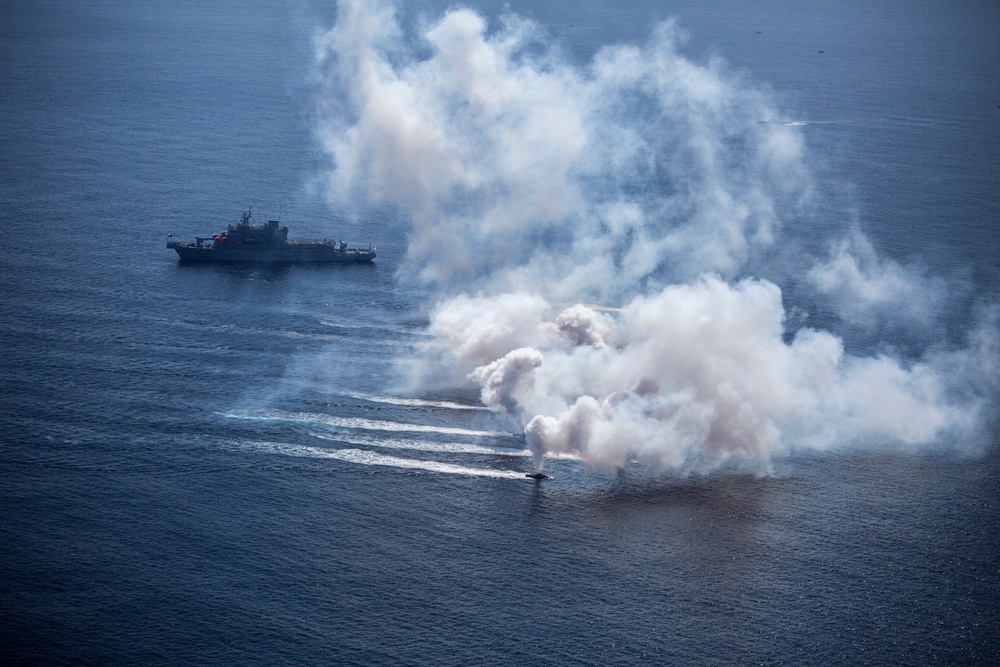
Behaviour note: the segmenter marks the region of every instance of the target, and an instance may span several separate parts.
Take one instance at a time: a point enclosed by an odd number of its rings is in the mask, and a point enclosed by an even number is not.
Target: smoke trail
[[[968,440],[980,421],[996,382],[985,379],[974,392],[948,369],[996,367],[996,318],[988,319],[966,350],[929,353],[920,361],[851,356],[832,333],[809,329],[787,332],[780,287],[766,280],[737,279],[808,206],[813,188],[797,128],[760,120],[780,117],[766,96],[727,71],[722,61],[695,64],[678,51],[685,35],[672,21],[656,26],[647,44],[604,47],[584,68],[565,61],[533,22],[509,14],[490,32],[484,19],[468,8],[451,9],[421,32],[419,46],[409,49],[390,5],[342,0],[336,25],[317,42],[317,57],[324,84],[319,135],[334,164],[328,187],[338,201],[388,202],[412,221],[406,272],[437,288],[441,297],[432,314],[427,355],[481,386],[483,403],[505,411],[522,425],[538,466],[546,453],[577,453],[596,466],[615,467],[632,458],[679,469],[709,469],[735,460],[765,467],[772,456],[798,448],[824,448],[861,441],[920,447],[951,437]],[[900,321],[927,326],[933,317],[943,284],[886,260],[855,230],[807,273],[810,281],[850,321],[860,321],[893,303]],[[583,303],[620,306],[601,310]]]

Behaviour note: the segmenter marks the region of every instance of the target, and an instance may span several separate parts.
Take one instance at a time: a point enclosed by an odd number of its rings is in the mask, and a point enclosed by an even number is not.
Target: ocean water
[[[314,36],[334,23],[336,6],[320,2],[76,3],[11,0],[0,7],[0,646],[9,664],[992,664],[1000,659],[1000,431],[988,422],[985,445],[957,454],[945,446],[917,452],[852,447],[780,458],[769,476],[728,472],[683,477],[632,463],[610,474],[568,457],[545,462],[554,479],[536,484],[524,439],[510,420],[482,407],[472,386],[403,390],[399,369],[426,340],[431,293],[406,273],[407,222],[385,205],[352,216],[325,201],[323,179],[331,164],[315,137]],[[651,24],[672,17],[690,34],[684,52],[700,63],[715,55],[776,99],[786,122],[800,124],[821,193],[817,226],[857,225],[885,255],[956,284],[942,341],[968,334],[977,305],[1000,302],[1000,7],[991,2],[884,2],[872,7],[774,2],[469,3],[494,23],[507,10],[535,19],[573,62],[586,63],[602,45],[647,40]],[[259,220],[280,216],[296,238],[335,237],[379,246],[373,266],[272,268],[180,265],[164,242],[222,229],[250,204]],[[849,348],[869,351],[927,343],[923,333],[874,332],[843,335]],[[404,25],[435,19],[450,2],[412,2],[398,8]],[[828,317],[783,275],[788,300],[823,324]]]

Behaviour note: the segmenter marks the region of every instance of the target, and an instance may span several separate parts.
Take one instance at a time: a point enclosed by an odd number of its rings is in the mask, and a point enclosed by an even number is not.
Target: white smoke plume
[[[532,348],[519,348],[506,354],[501,358],[488,364],[477,368],[468,375],[482,387],[482,400],[487,405],[498,405],[503,407],[505,411],[516,419],[520,419],[523,411],[517,397],[525,391],[525,385],[533,381],[532,371],[542,364],[542,354]]]
[[[472,378],[483,383],[483,402],[534,416],[525,427],[528,443],[538,462],[545,453],[575,453],[598,465],[613,467],[634,459],[671,467],[712,468],[734,459],[754,465],[795,449],[821,449],[864,442],[884,442],[911,447],[932,443],[947,435],[967,436],[975,429],[982,406],[975,394],[958,399],[946,373],[972,361],[971,350],[909,365],[885,356],[865,358],[846,355],[839,337],[805,327],[786,343],[780,289],[766,281],[744,280],[733,286],[712,275],[688,284],[671,286],[654,295],[634,298],[615,318],[591,311],[592,322],[601,319],[602,335],[580,335],[576,327],[553,332],[552,323],[567,313],[537,319],[533,328],[497,322],[497,310],[483,310],[482,329],[516,331],[511,346],[533,340],[539,349],[517,348],[517,356],[532,354],[531,381],[526,383],[524,371],[498,378],[494,369],[508,361],[490,362],[473,371]],[[453,318],[454,300],[437,310],[437,317]],[[567,309],[574,321],[581,321],[584,306]],[[996,349],[976,352],[995,365]],[[995,339],[980,330],[980,347]],[[478,335],[477,322],[472,321],[463,330]]]
[[[778,116],[765,97],[727,73],[719,61],[700,67],[677,53],[683,33],[671,22],[658,27],[648,45],[610,47],[599,52],[588,68],[577,68],[544,43],[537,25],[510,15],[490,34],[484,19],[469,9],[452,9],[422,32],[423,56],[404,50],[405,40],[389,6],[343,0],[336,26],[317,42],[328,107],[321,109],[320,138],[336,164],[329,183],[338,200],[386,201],[398,207],[411,219],[410,269],[426,281],[444,290],[474,282],[480,289],[542,292],[562,301],[614,302],[652,282],[693,278],[707,270],[734,277],[751,253],[772,244],[781,224],[777,211],[806,197],[808,180],[800,160],[802,138],[789,126],[759,121]]]
[[[917,267],[901,265],[890,259],[879,257],[870,241],[855,228],[846,237],[830,244],[829,257],[809,270],[808,278],[817,290],[828,297],[841,318],[853,325],[869,329],[886,320],[905,326],[929,327],[940,315],[948,295],[948,286],[942,278],[929,277]]]
[[[927,353],[922,360],[850,356],[832,333],[809,329],[787,332],[780,288],[767,280],[738,279],[745,266],[775,243],[809,203],[812,183],[803,161],[803,141],[796,128],[762,120],[780,117],[765,96],[716,60],[700,65],[680,54],[683,32],[671,21],[654,28],[648,44],[604,47],[585,67],[567,61],[533,22],[509,14],[493,29],[473,10],[454,7],[409,40],[389,4],[341,0],[337,24],[316,42],[323,87],[319,137],[334,162],[328,186],[336,201],[391,203],[412,223],[405,275],[416,275],[442,296],[431,314],[429,355],[480,386],[483,403],[507,412],[523,427],[538,467],[546,454],[571,453],[608,469],[634,459],[680,470],[709,470],[732,461],[766,469],[772,457],[794,450],[873,442],[920,448],[951,438],[968,440],[980,423],[993,379],[970,391],[948,370],[996,365],[996,318],[988,320],[967,350]],[[898,310],[916,325],[930,323],[936,303],[921,300],[907,271],[879,257],[857,232],[808,274],[817,291],[843,297],[841,311],[857,319],[888,303],[908,303]]]

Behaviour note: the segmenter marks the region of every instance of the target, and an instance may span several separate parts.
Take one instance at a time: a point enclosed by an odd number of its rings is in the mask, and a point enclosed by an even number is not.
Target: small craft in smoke
[[[844,336],[865,326],[875,313],[898,328],[931,327],[948,284],[879,256],[859,231],[840,220],[816,219],[812,202],[818,187],[807,165],[802,127],[759,120],[782,117],[765,92],[715,58],[699,64],[680,53],[686,35],[672,20],[655,27],[646,44],[606,46],[584,64],[571,62],[534,22],[508,13],[493,30],[473,9],[453,8],[406,40],[390,3],[341,0],[337,25],[319,40],[317,55],[325,92],[318,131],[335,165],[328,178],[332,200],[390,203],[413,225],[404,272],[436,290],[422,368],[479,385],[483,403],[507,414],[524,432],[538,470],[545,455],[572,454],[597,467],[614,468],[634,460],[674,470],[710,470],[734,464],[766,472],[777,455],[842,446],[931,447],[950,442],[973,448],[997,382],[985,369],[997,368],[996,317],[988,307],[965,347],[932,347],[907,356],[845,352]],[[841,334],[787,322],[780,281],[784,278],[840,316]],[[796,250],[819,234],[830,238],[827,260]],[[764,266],[770,279],[750,277]]]

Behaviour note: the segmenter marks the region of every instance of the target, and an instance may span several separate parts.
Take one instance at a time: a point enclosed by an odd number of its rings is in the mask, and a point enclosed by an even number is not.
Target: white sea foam
[[[365,450],[355,449],[330,449],[266,441],[250,441],[242,443],[243,447],[257,451],[289,456],[338,460],[363,465],[380,466],[421,470],[435,473],[508,479],[525,479],[524,472],[513,470],[498,470],[469,467],[435,461],[412,459],[389,456]]]
[[[470,410],[489,411],[489,408],[479,405],[464,404],[450,401],[436,400],[430,400],[414,398],[393,397],[372,395],[359,392],[341,392],[341,395],[370,402],[411,407],[424,407],[439,408],[455,410]]]
[[[500,437],[512,435],[505,432],[478,430],[444,426],[403,423],[381,420],[375,420],[353,417],[340,417],[318,413],[266,411],[257,413],[232,412],[223,414],[226,418],[265,421],[281,421],[315,423],[340,428],[395,432],[433,433],[474,437]]]
[[[463,454],[501,456],[524,457],[531,455],[530,450],[483,446],[465,443],[442,443],[396,438],[364,438],[332,436],[316,433],[310,433],[316,438],[348,444],[393,449],[433,452],[449,454]]]
[[[361,323],[357,324],[323,319],[319,319],[318,322],[322,326],[344,330],[352,330],[357,331],[370,330],[374,330],[386,333],[401,334],[422,338],[428,337],[425,331],[400,325]]]

